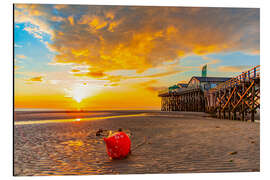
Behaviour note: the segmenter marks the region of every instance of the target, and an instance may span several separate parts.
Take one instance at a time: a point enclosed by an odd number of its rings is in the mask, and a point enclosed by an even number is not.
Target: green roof
[[[174,86],[171,86],[167,89],[172,90],[179,88],[177,85],[172,85]]]

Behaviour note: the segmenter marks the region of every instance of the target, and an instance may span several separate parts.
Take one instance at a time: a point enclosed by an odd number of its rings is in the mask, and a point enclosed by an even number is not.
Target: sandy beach
[[[26,115],[21,112],[15,112],[14,139],[14,176],[70,175],[125,174],[177,173],[212,172],[247,172],[260,171],[260,124],[256,123],[217,119],[210,117],[207,113],[181,112],[139,111],[111,111],[109,112],[96,112],[92,113],[88,112],[78,114],[61,112],[62,114],[45,113],[42,117],[38,114],[34,115],[30,113]],[[124,132],[131,132],[132,149],[139,144],[144,143],[132,152],[126,159],[120,160],[111,160],[107,155],[104,142],[102,138],[96,136],[96,132],[99,128],[110,130],[116,130],[121,127]]]

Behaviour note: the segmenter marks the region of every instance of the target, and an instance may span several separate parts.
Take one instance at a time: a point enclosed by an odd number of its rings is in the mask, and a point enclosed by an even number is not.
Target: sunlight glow
[[[97,88],[98,87],[89,86],[88,84],[84,83],[82,84],[75,84],[72,88],[68,89],[63,89],[66,91],[67,95],[67,97],[71,97],[72,98],[77,102],[79,103],[84,99],[91,96],[96,92]]]

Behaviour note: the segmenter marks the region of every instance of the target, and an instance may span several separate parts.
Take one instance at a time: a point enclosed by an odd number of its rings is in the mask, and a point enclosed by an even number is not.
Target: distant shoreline
[[[14,121],[24,121],[45,120],[57,120],[64,119],[62,120],[69,119],[77,119],[92,118],[96,117],[97,118],[103,117],[114,116],[128,115],[135,114],[133,115],[144,113],[154,113],[161,112],[158,110],[114,110],[108,111],[104,110],[96,111],[73,111],[67,110],[69,111],[14,111]]]

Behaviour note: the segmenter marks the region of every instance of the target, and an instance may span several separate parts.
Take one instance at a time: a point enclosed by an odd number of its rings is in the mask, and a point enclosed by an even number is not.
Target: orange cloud
[[[69,16],[68,19],[69,23],[73,26],[74,24],[74,20],[73,16]]]
[[[149,86],[150,87],[146,87],[145,89],[151,92],[155,92],[155,93],[165,89],[168,87],[164,86],[161,86],[157,87]]]
[[[77,69],[72,69],[71,72],[76,73],[81,71]]]
[[[69,7],[67,6],[69,5],[61,4],[56,4],[58,5],[54,5],[54,8],[59,10],[65,8]]]
[[[89,76],[99,78],[105,76],[105,74],[103,72],[99,71],[95,72],[89,72],[87,73]]]
[[[36,76],[38,77],[33,77],[27,80],[27,81],[38,82],[42,82],[43,81],[43,77],[41,76]]]
[[[26,56],[22,54],[19,54],[15,56],[17,57],[15,58],[24,59],[26,58]]]
[[[140,73],[150,68],[160,65],[164,62],[170,61],[194,53],[199,55],[213,53],[239,50],[253,48],[258,50],[258,44],[250,43],[248,48],[244,42],[249,41],[247,38],[242,41],[238,41],[245,35],[238,32],[245,32],[245,28],[251,27],[258,30],[258,21],[251,20],[247,17],[258,17],[258,9],[237,9],[236,15],[230,14],[228,10],[217,8],[193,8],[191,13],[188,8],[144,7],[136,7],[128,8],[130,13],[126,13],[125,8],[114,7],[108,8],[102,8],[102,6],[95,6],[88,9],[94,8],[97,13],[86,12],[78,21],[78,26],[70,29],[68,24],[64,24],[63,35],[55,38],[50,47],[59,53],[54,60],[60,63],[68,63],[87,64],[94,68],[100,69],[104,72],[122,69],[133,69]],[[257,39],[256,30],[248,36]],[[76,52],[87,52],[86,54],[82,53],[79,57]],[[84,34],[75,33],[79,31]]]
[[[109,79],[113,81],[117,81],[123,77],[120,76],[111,76],[107,75],[108,72],[116,70],[135,70],[139,75],[151,68],[162,66],[167,62],[172,62],[190,54],[205,55],[205,54],[214,53],[236,51],[255,52],[259,52],[259,9],[243,8],[203,8],[173,7],[135,7],[113,6],[83,6],[61,5],[40,5],[32,6],[28,5],[20,6],[16,5],[15,16],[15,22],[30,22],[38,26],[35,28],[26,28],[39,39],[43,31],[52,35],[52,42],[47,44],[49,49],[57,54],[54,58],[54,63],[62,63],[78,65],[86,65],[91,67],[87,73],[73,73],[77,76],[86,76],[98,78]],[[56,9],[61,14],[65,14],[67,18],[54,30],[50,29],[55,26],[56,21],[63,18],[60,16],[55,16]],[[47,21],[38,17],[42,12]],[[164,75],[162,74],[147,76],[153,78]],[[140,78],[140,76],[136,76],[132,78]],[[173,74],[177,72],[169,72]]]
[[[96,78],[101,78],[105,76],[105,74],[101,71],[89,71],[91,72],[80,73],[76,73],[75,76],[86,76]],[[78,70],[77,72],[79,72]]]
[[[161,86],[159,85],[159,81],[154,79],[155,80],[150,80],[146,81],[136,84],[135,83],[135,87],[143,88],[144,89],[150,92],[155,93],[161,90],[166,88],[165,86]]]
[[[225,72],[242,72],[247,69],[251,67],[250,66],[246,66],[245,65],[241,66],[222,66],[218,67],[218,71]]]
[[[24,67],[22,66],[15,65],[14,68],[15,72],[16,71],[20,69]]]
[[[114,83],[112,84],[109,85],[111,86],[118,86],[120,84]]]
[[[64,18],[59,16],[52,16],[51,19],[52,21],[61,22],[59,21],[64,21]]]
[[[227,45],[225,44],[221,45],[195,45],[193,49],[193,51],[195,54],[202,55],[211,53],[215,52],[219,52],[223,50],[223,49],[227,49]]]

